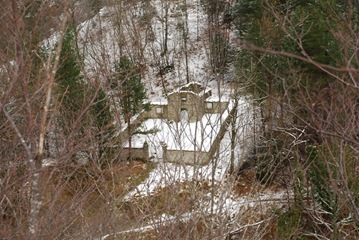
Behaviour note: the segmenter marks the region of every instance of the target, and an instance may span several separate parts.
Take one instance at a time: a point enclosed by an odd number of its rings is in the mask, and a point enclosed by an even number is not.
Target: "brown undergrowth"
[[[196,203],[205,193],[209,192],[210,188],[208,181],[187,181],[185,182],[177,182],[171,185],[157,189],[152,195],[146,196],[138,198],[134,198],[133,200],[124,202],[118,205],[119,209],[124,209],[134,216],[150,216],[151,218],[155,218],[163,214],[176,215],[194,210],[194,207]]]
[[[274,182],[268,185],[264,185],[260,183],[256,177],[256,175],[255,171],[251,170],[239,175],[236,180],[236,184],[233,187],[233,191],[234,195],[238,197],[254,195],[261,192],[267,191],[271,191],[276,192],[284,190],[284,188],[279,184]]]
[[[233,195],[238,199],[248,199],[244,203],[234,221],[236,226],[233,231],[227,235],[227,240],[248,239],[269,239],[267,240],[277,239],[277,229],[276,225],[277,217],[276,211],[287,206],[286,199],[277,199],[276,197],[272,198],[270,194],[280,193],[286,190],[278,183],[273,183],[265,185],[260,183],[256,176],[256,172],[253,170],[249,170],[238,175],[235,183],[232,189]],[[267,196],[263,198],[266,194]]]
[[[96,236],[98,231],[106,231],[106,228],[111,228],[118,220],[114,210],[114,204],[115,200],[126,194],[146,178],[155,165],[154,163],[145,163],[137,161],[131,162],[122,162],[102,169],[93,164],[78,166],[66,166],[48,167],[43,177],[42,186],[44,196],[43,199],[42,223],[48,226],[49,231],[53,232],[53,237],[64,239],[76,239],[76,234],[81,235],[80,232],[87,231],[89,236]]]

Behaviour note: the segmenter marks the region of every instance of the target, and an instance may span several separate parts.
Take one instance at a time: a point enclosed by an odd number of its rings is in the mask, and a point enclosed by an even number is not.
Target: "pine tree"
[[[111,134],[111,125],[112,117],[108,100],[104,91],[100,88],[95,91],[89,90],[90,88],[86,86],[81,70],[81,60],[76,42],[76,29],[70,26],[65,33],[60,58],[59,68],[56,74],[56,79],[58,86],[59,101],[61,102],[60,113],[61,111],[63,129],[66,135],[76,130],[76,137],[82,137],[86,134],[94,134],[96,141],[98,152],[97,151],[98,158],[104,160],[103,158],[107,150],[106,143]],[[91,129],[94,131],[89,131]]]
[[[57,72],[55,77],[59,87],[59,93],[61,98],[63,98],[62,102],[64,107],[63,111],[64,109],[69,110],[66,112],[70,112],[74,113],[81,109],[83,105],[85,93],[85,88],[83,82],[83,77],[81,74],[81,69],[79,63],[78,51],[76,47],[75,38],[75,29],[70,27],[67,30],[64,36],[60,57],[60,61],[59,68]]]
[[[121,113],[123,116],[127,125],[127,130],[129,138],[130,159],[131,157],[131,151],[132,145],[131,136],[133,132],[131,125],[131,118],[137,114],[144,110],[149,111],[149,103],[145,103],[146,96],[146,92],[144,84],[142,83],[140,75],[136,73],[136,69],[131,61],[126,57],[120,57],[119,62],[115,65],[116,79],[116,83],[120,88],[119,94],[120,98]]]
[[[113,130],[111,124],[112,120],[113,120],[108,99],[105,92],[100,88],[95,98],[94,104],[91,107],[90,111],[92,116],[94,116],[93,126],[95,127],[97,143],[98,145],[98,157],[103,164],[108,159],[104,159],[104,157],[109,157],[107,153],[109,149],[106,145],[106,142],[111,138]]]

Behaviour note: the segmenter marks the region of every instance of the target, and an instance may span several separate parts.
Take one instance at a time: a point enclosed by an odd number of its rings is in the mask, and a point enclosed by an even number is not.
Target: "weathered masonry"
[[[157,102],[151,103],[151,112],[146,113],[146,117],[151,118],[159,118],[171,120],[178,122],[182,120],[185,120],[189,122],[194,122],[198,121],[202,119],[203,115],[207,113],[214,114],[223,112],[228,106],[228,102],[222,102],[217,99],[211,99],[212,93],[211,89],[206,89],[199,83],[195,82],[191,82],[177,89],[168,95],[167,101]]]
[[[226,131],[233,111],[236,107],[225,98],[213,97],[211,89],[205,89],[200,83],[192,82],[177,89],[168,95],[167,99],[163,99],[157,102],[151,102],[151,111],[142,113],[138,118],[143,120],[138,132],[152,132],[148,134],[137,134],[132,137],[133,141],[131,152],[133,158],[147,160],[153,157],[165,161],[183,164],[202,165],[206,164],[210,161],[217,150]],[[128,144],[123,144],[123,157],[129,153]]]

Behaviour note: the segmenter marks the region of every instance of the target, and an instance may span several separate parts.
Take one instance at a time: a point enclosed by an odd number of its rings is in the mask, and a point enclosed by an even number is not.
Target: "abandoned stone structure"
[[[146,113],[146,117],[151,118],[159,118],[171,120],[178,122],[182,120],[185,120],[189,122],[194,122],[200,120],[204,114],[208,113],[212,114],[224,112],[222,111],[227,108],[228,102],[218,101],[218,99],[211,99],[212,93],[211,89],[206,89],[199,83],[195,82],[191,82],[177,89],[168,95],[168,99],[157,102],[151,102],[151,111]]]
[[[201,84],[195,82],[191,82],[177,89],[168,95],[167,98],[157,102],[151,102],[151,110],[148,112],[144,112],[138,117],[141,119],[156,119],[163,123],[162,128],[170,128],[174,129],[178,124],[182,126],[181,132],[186,134],[186,139],[181,139],[181,136],[176,136],[177,133],[171,132],[171,134],[167,133],[163,135],[159,134],[155,138],[161,140],[155,147],[153,139],[149,139],[151,135],[140,137],[138,144],[134,144],[131,150],[132,158],[147,160],[154,154],[164,161],[186,164],[197,164],[202,165],[208,163],[218,148],[221,140],[226,132],[233,106],[229,109],[229,102],[212,96],[212,90],[204,88]],[[194,136],[190,136],[194,131],[186,128],[191,128],[190,124],[198,124],[195,122],[203,121],[205,113],[208,115],[204,118],[208,120],[209,116],[215,116],[218,120],[216,128],[211,127],[211,137],[205,136],[205,140],[206,144],[195,142],[194,139],[199,140],[202,134],[197,134]],[[124,157],[129,153],[128,145],[123,145]],[[151,149],[161,149],[154,153],[150,151],[146,141],[152,144]],[[204,126],[202,132],[208,132],[207,126]],[[190,145],[185,147],[185,144]]]

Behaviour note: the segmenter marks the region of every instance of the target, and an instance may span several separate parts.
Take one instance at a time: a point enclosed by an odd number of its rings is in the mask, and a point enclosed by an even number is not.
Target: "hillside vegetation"
[[[0,3],[0,239],[302,239],[359,239],[359,2],[355,0],[274,1],[262,0],[128,0],[77,0],[11,0]],[[137,159],[131,156],[132,138],[136,134],[155,135],[160,129],[137,129],[139,113],[149,110],[149,102],[160,102],[178,87],[191,82],[199,82],[205,90],[211,88],[212,98],[221,102],[229,98],[229,106],[234,106],[227,131],[209,163],[203,166],[168,163],[160,155],[152,154],[150,159]],[[181,124],[168,121],[169,130],[181,136]],[[125,157],[124,147],[129,146],[130,157]],[[190,143],[196,145],[199,138]]]

